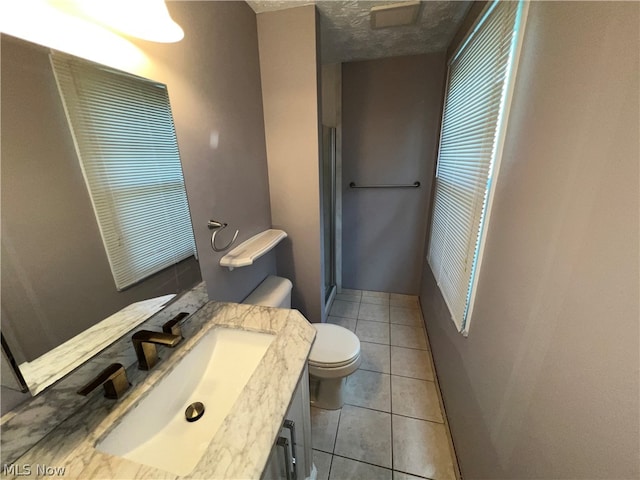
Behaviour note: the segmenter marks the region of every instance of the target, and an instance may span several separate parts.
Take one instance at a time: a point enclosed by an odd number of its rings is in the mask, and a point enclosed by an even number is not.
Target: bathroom
[[[349,141],[344,130],[335,132],[341,163],[342,222],[335,226],[344,239],[337,250],[336,287],[418,295],[462,477],[473,478],[638,478],[638,115],[638,4],[557,2],[553,4],[531,2],[529,9],[502,166],[496,188],[473,324],[466,337],[457,331],[425,259],[429,194],[436,157],[440,111],[432,127],[429,160],[420,178],[408,167],[401,178],[365,176],[371,174],[346,158]],[[245,2],[167,2],[172,17],[185,31],[184,40],[165,44],[134,40],[130,57],[110,44],[101,48],[90,42],[73,42],[73,53],[168,85],[198,255],[198,267],[212,300],[240,302],[268,275],[276,274],[293,281],[292,304],[314,323],[328,318],[322,269],[327,264],[322,241],[319,115],[330,109],[319,106],[318,78],[324,91],[336,70],[354,76],[357,65],[319,66],[316,10],[309,6],[258,14]],[[352,256],[361,250],[350,220],[375,221],[379,212],[373,207],[366,217],[355,217],[353,196],[370,193],[349,189],[349,183],[410,183],[421,181],[421,188],[402,193],[422,197],[424,210],[405,224],[423,244],[409,253],[401,232],[383,228],[380,251],[367,252],[368,266],[375,268],[391,248],[415,256],[410,264],[378,266],[408,273],[401,288],[375,285],[379,275],[357,275]],[[224,254],[211,252],[209,219],[230,223],[219,239],[226,243],[237,228],[240,242],[266,229],[283,229],[289,237],[249,268],[225,269],[217,263]],[[447,44],[434,54],[440,67],[437,98],[443,102]],[[420,70],[427,80],[437,73],[430,67]],[[55,233],[53,225],[43,225],[44,234]],[[348,78],[332,86],[348,88]],[[44,44],[65,51],[63,44]],[[359,224],[363,232],[373,224]]]

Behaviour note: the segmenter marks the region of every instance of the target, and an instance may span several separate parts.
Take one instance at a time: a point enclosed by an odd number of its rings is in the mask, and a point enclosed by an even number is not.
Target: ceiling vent
[[[403,26],[415,24],[418,17],[420,6],[420,1],[412,1],[378,6],[371,8],[370,13],[372,29],[377,29],[391,27]]]

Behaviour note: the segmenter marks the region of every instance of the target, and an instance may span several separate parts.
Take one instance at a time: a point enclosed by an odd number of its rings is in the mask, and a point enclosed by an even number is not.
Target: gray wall
[[[320,322],[323,316],[321,239],[318,84],[319,80],[317,31],[315,6],[305,6],[257,15],[261,71],[272,222],[274,227],[286,231],[288,236],[277,249],[277,273],[293,281],[292,307],[300,310],[310,321]]]
[[[192,257],[171,268],[166,269],[121,292],[116,289],[49,61],[47,48],[2,34],[1,41],[1,144],[2,260],[1,264],[2,330],[18,363],[34,359],[133,302],[161,295],[183,291],[201,280],[197,262]]]
[[[638,3],[531,2],[500,175],[497,185],[469,338],[458,335],[428,267],[425,268],[421,299],[438,376],[464,479],[584,478],[629,479],[639,477],[639,214],[639,65],[638,58],[640,7]]]
[[[445,54],[431,54],[347,63],[343,64],[343,77],[342,226],[342,286],[349,288],[393,292],[417,295],[420,287],[421,262],[415,260],[423,258],[426,217],[430,207],[431,185],[437,149],[445,67]],[[422,186],[417,189],[351,189],[348,184],[353,181],[357,184],[410,184],[420,180]]]
[[[230,239],[235,229],[239,229],[238,243],[272,226],[266,156],[256,16],[252,9],[244,2],[206,1],[167,2],[171,15],[185,30],[184,40],[173,44],[136,42],[151,60],[149,76],[167,84],[172,105],[201,270],[211,299],[236,302],[242,300],[269,274],[275,274],[275,254],[271,252],[249,267],[239,268],[231,272],[219,266],[219,260],[226,253],[215,253],[210,246],[211,233],[205,225],[210,218],[229,223],[229,228],[218,236],[220,242]]]

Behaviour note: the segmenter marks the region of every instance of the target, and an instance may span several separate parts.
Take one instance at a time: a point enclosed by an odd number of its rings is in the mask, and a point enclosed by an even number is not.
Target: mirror
[[[33,395],[42,389],[42,379],[33,380],[41,371],[26,368],[48,353],[93,327],[81,340],[81,347],[65,348],[64,355],[80,358],[92,350],[104,348],[105,337],[95,334],[97,325],[115,340],[135,326],[127,327],[113,314],[126,308],[139,310],[141,301],[152,314],[171,300],[171,296],[189,289],[201,282],[199,266],[193,255],[120,291],[116,287],[106,252],[53,71],[48,48],[3,34],[0,38],[1,82],[1,171],[1,308],[3,351],[2,386],[19,390],[21,376]],[[12,365],[21,365],[14,378],[5,374]],[[67,373],[58,371],[58,378]]]

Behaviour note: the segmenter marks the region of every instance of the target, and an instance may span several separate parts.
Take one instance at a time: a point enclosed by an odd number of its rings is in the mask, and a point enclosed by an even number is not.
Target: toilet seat
[[[355,357],[346,361],[341,362],[327,363],[315,362],[311,360],[309,360],[309,365],[312,366],[320,368],[336,368],[348,365],[353,362],[355,358]]]
[[[343,367],[348,367],[357,362],[359,366],[360,347],[360,342],[358,338],[354,333],[347,329],[338,325],[330,324],[313,324],[317,332],[316,338],[309,356],[309,366],[318,369],[340,369]]]
[[[361,357],[357,356],[353,362],[345,366],[330,368],[332,367],[318,367],[313,365],[309,365],[309,373],[312,377],[316,377],[320,379],[344,379],[357,370],[361,363]]]

